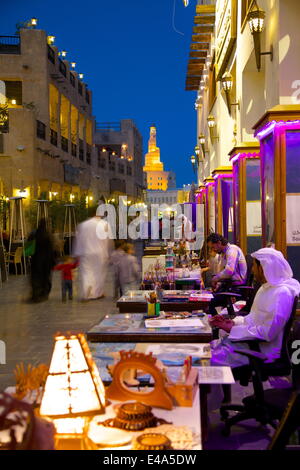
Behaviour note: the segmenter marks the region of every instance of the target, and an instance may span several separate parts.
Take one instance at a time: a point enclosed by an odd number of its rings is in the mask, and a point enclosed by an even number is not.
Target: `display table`
[[[152,412],[157,418],[161,418],[174,425],[175,426],[186,427],[193,433],[193,442],[189,446],[183,441],[181,448],[179,442],[174,442],[176,450],[184,450],[188,449],[193,450],[202,450],[201,427],[199,389],[194,397],[193,406],[191,407],[175,407],[171,410],[167,410],[159,408],[152,408]],[[115,447],[109,447],[109,444],[102,447],[100,444],[102,442],[104,430],[112,428],[105,428],[101,425],[97,424],[115,416],[115,407],[119,402],[111,402],[113,403],[106,407],[105,414],[97,416],[91,422],[88,435],[97,445],[98,443],[100,449],[106,450],[110,449],[115,450],[132,450],[132,445],[130,442],[128,445]],[[142,431],[135,432],[133,431],[124,431],[123,433],[129,436],[128,439],[133,438],[141,434],[148,432],[147,428]],[[159,426],[154,430],[152,427],[152,432],[160,432]]]
[[[180,290],[176,291],[170,291],[166,290],[163,294],[163,299],[160,304],[161,304],[160,309],[163,311],[173,311],[177,312],[182,311],[186,311],[191,312],[195,310],[200,310],[207,311],[210,300],[213,296],[207,291],[202,291],[198,290],[192,291],[184,291]],[[145,298],[146,295],[153,291],[132,291],[118,299],[117,304],[120,313],[146,313],[147,309],[147,302]],[[190,300],[192,295],[194,296],[193,300]]]
[[[144,315],[132,313],[134,314],[117,314],[108,315],[86,333],[87,340],[91,342],[116,342],[120,343],[125,342],[160,343],[209,343],[212,339],[212,330],[208,323],[206,316],[201,321],[201,326],[181,327],[146,328],[145,325]],[[177,321],[184,325],[184,320],[178,319]]]

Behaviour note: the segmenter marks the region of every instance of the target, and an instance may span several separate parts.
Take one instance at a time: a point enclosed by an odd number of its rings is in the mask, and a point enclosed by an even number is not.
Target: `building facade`
[[[118,123],[96,123],[95,143],[97,159],[99,183],[102,189],[102,193],[105,198],[126,194],[134,201],[139,201],[143,200],[143,196],[144,186],[142,164],[143,156],[143,146],[142,137],[135,124],[131,119],[125,119]]]
[[[285,254],[298,278],[300,278],[299,262],[300,256],[299,241],[296,235],[300,229],[292,224],[299,218],[295,201],[300,193],[300,187],[295,176],[300,169],[296,164],[300,132],[297,126],[300,115],[299,89],[300,65],[298,54],[300,39],[298,20],[300,13],[300,3],[296,0],[206,0],[197,2],[186,82],[186,89],[196,92],[197,133],[194,144],[197,152],[199,199],[205,206],[207,226],[229,235],[229,225],[232,227],[232,239],[241,245],[246,253],[271,243]]]
[[[0,36],[0,193],[1,197],[24,196],[25,205],[32,200],[41,198],[49,200],[54,199],[67,201],[86,200],[88,204],[95,204],[103,197],[107,199],[116,193],[127,194],[135,200],[143,198],[142,138],[137,128],[131,120],[122,120],[117,132],[108,132],[104,129],[95,129],[95,122],[92,113],[92,93],[82,79],[82,75],[74,71],[76,64],[65,60],[65,53],[60,53],[43,30],[22,28],[19,36],[10,37]],[[109,146],[108,151],[103,153],[104,144]],[[115,156],[110,153],[109,149],[115,149]]]
[[[6,111],[6,119],[2,122],[0,138],[0,169],[1,193],[7,196],[25,196],[27,201],[41,197],[47,198],[74,199],[86,196],[97,197],[99,188],[95,177],[95,153],[93,145],[94,124],[92,114],[92,96],[86,85],[79,78],[78,74],[71,69],[69,62],[59,57],[57,48],[50,44],[45,32],[41,30],[21,29],[19,37],[9,38],[1,37],[0,50],[0,104],[3,115]]]

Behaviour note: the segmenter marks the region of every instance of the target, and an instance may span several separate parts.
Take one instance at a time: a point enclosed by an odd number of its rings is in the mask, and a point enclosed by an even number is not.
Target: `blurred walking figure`
[[[124,260],[122,260],[122,268],[121,266],[122,274],[121,288],[124,296],[129,290],[138,290],[140,285],[141,279],[141,272],[139,264],[135,253],[133,244],[129,243],[124,243],[123,248],[125,255]]]
[[[104,297],[104,285],[107,272],[107,265],[112,242],[109,224],[99,216],[100,211],[98,209],[95,216],[83,222],[77,226],[77,233],[75,242],[74,257],[79,258],[79,272],[80,294],[82,300],[87,300],[98,299]]]
[[[45,219],[41,219],[38,226],[37,230],[30,235],[27,241],[32,243],[34,247],[32,251],[31,260],[31,278],[30,276],[32,290],[31,301],[34,302],[41,302],[47,300],[52,287],[51,274],[52,269],[55,264],[55,252],[51,234],[47,231]]]
[[[68,291],[68,299],[71,300],[73,299],[73,276],[72,271],[79,265],[78,261],[74,261],[72,257],[66,257],[64,262],[57,265],[53,268],[53,269],[57,271],[61,271],[62,279],[61,277],[62,285],[62,302],[66,302],[67,293]]]
[[[114,284],[114,298],[116,299],[123,295],[123,294],[121,286],[121,277],[123,276],[121,266],[124,266],[124,263],[122,262],[126,256],[126,254],[123,248],[126,241],[122,240],[116,240],[115,243],[115,249],[112,254],[110,259],[113,268]]]

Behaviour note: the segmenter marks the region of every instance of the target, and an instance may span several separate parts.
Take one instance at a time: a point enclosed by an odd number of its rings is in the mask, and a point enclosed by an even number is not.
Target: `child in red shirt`
[[[72,279],[73,281],[72,270],[74,269],[79,265],[78,261],[73,262],[73,258],[69,257],[66,257],[63,263],[61,263],[57,265],[52,269],[56,270],[60,270],[62,273],[62,302],[66,302],[66,295],[68,291],[68,296],[69,300],[72,300],[73,296],[73,290]]]

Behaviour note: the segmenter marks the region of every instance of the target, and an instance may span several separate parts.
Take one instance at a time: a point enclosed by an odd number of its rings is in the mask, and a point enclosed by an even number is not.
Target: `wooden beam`
[[[215,13],[215,5],[197,5],[196,8],[196,13],[199,14],[205,13],[207,14],[211,14]]]
[[[198,58],[196,59],[190,59],[188,63],[189,65],[196,64],[205,64],[205,60],[206,62],[205,58]]]
[[[215,15],[208,16],[204,16],[200,15],[202,16],[195,16],[194,19],[194,24],[198,25],[199,24],[207,24],[214,25],[215,23]]]
[[[189,57],[200,58],[206,58],[207,54],[207,51],[205,50],[200,50],[196,51],[190,51]]]
[[[210,45],[209,42],[195,42],[190,44],[190,49],[193,50],[208,50]]]
[[[195,35],[192,35],[192,42],[210,42],[211,40],[211,34],[199,34]]]
[[[201,26],[196,26],[193,28],[193,32],[194,34],[203,33],[213,33],[214,31],[214,26],[209,25],[199,25]]]

